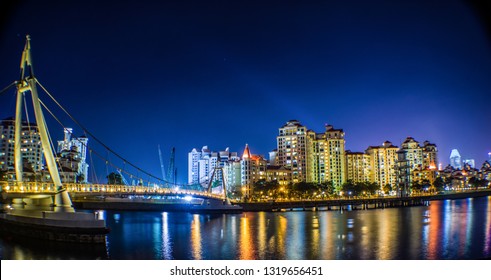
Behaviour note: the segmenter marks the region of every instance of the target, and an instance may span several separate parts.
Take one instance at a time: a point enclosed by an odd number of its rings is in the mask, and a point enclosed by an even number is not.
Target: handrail
[[[152,195],[191,195],[219,199],[223,199],[223,195],[219,194],[214,194],[192,190],[173,189],[157,187],[137,186],[118,185],[96,184],[64,183],[63,185],[69,193],[82,194],[95,194],[108,195],[115,194]],[[10,194],[50,194],[54,195],[58,191],[54,184],[49,182],[14,182],[0,181],[0,187],[1,191]]]

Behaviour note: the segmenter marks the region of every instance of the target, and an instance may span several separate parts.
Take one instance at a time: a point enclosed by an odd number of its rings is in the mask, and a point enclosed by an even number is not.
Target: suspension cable
[[[143,183],[144,181],[142,177],[140,177],[138,173],[140,172],[148,176],[147,183],[151,184],[150,178],[155,179],[163,185],[174,186],[191,187],[195,187],[202,188],[201,184],[176,184],[163,179],[156,176],[140,168],[127,160],[106,145],[89,131],[68,112],[47,90],[36,78],[36,82],[43,90],[64,113],[81,128],[84,132],[90,136],[107,150],[123,161],[125,166],[127,162],[128,164],[137,170],[137,176],[125,170],[124,173],[136,178]],[[116,169],[121,169],[116,165],[108,161],[102,155],[91,149],[90,150],[91,162],[93,166],[92,152],[101,159],[106,161],[106,165],[110,165]],[[57,121],[64,129],[65,126],[54,115],[47,107],[44,103],[43,105],[47,110]]]
[[[13,82],[9,85],[5,87],[5,88],[0,91],[0,96],[7,92],[10,88],[18,84],[18,81],[15,81]]]
[[[47,90],[36,78],[36,82],[45,92],[58,106],[62,111],[83,130],[97,142],[102,145],[105,149],[109,151],[113,154],[133,167],[143,173],[151,177],[160,181],[166,182],[166,181],[140,168],[134,164],[124,158],[109,147],[106,145],[93,134],[88,130],[79,122],[60,104]]]

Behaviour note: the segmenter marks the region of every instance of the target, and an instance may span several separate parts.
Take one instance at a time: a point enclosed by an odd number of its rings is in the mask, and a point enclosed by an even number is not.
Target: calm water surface
[[[106,211],[102,213],[112,231],[108,236],[106,245],[98,247],[88,246],[62,246],[45,243],[21,244],[12,240],[0,239],[0,255],[2,259],[491,259],[491,197],[457,200],[435,201],[429,206],[339,212],[339,211],[255,213],[247,213],[232,215],[210,215],[206,214],[143,212],[128,212]]]

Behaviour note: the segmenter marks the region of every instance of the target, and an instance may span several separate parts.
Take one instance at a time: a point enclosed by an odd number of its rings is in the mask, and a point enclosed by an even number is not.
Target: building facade
[[[369,159],[370,178],[369,181],[379,184],[382,188],[388,184],[395,188],[397,181],[397,168],[396,164],[397,160],[397,155],[398,147],[393,145],[390,141],[386,141],[380,146],[369,146],[366,151]]]
[[[36,123],[30,123],[23,121],[21,131],[21,150],[24,168],[30,169],[33,173],[40,172],[44,166],[44,160],[40,137]],[[0,121],[0,170],[8,172],[14,171],[14,147],[15,121],[13,117]]]
[[[284,166],[292,171],[292,179],[294,183],[305,181],[307,181],[307,177],[309,165],[309,151],[310,146],[309,144],[310,140],[308,135],[314,133],[310,131],[297,120],[290,120],[279,129],[279,134],[277,137],[277,148],[276,161],[277,165]]]
[[[345,153],[345,160],[346,168],[345,166],[346,174],[346,181],[351,181],[355,183],[370,182],[371,167],[370,164],[370,155],[360,152],[352,152],[348,150]]]
[[[450,158],[450,164],[453,168],[458,169],[462,169],[462,165],[461,158],[460,154],[457,149],[453,149],[451,152]]]
[[[208,146],[203,146],[200,152],[194,149],[188,154],[188,184],[199,184],[206,187],[209,184],[214,171],[218,168],[222,168],[226,169],[226,165],[231,161],[235,161],[240,160],[236,152],[230,152],[229,147],[222,151],[217,152],[209,150]],[[218,172],[214,179],[218,185],[223,185],[222,173]],[[224,179],[227,183],[227,178]]]
[[[240,163],[241,165],[241,178],[242,192],[245,197],[250,197],[254,189],[254,183],[260,180],[267,180],[267,176],[266,172],[267,168],[267,161],[262,156],[250,154],[249,146],[246,144]]]
[[[88,177],[88,170],[89,166],[87,162],[87,153],[88,137],[73,137],[73,128],[64,128],[64,140],[58,141],[57,159],[60,170],[60,175],[62,182],[79,183],[87,183]]]
[[[410,191],[413,184],[422,182],[427,179],[432,184],[436,176],[438,163],[437,154],[437,148],[435,144],[425,141],[422,146],[412,137],[407,137],[401,145],[401,147],[398,151],[397,173],[397,186],[398,190],[401,195],[407,195]]]
[[[308,143],[310,147],[307,150],[308,157],[307,168],[307,182],[323,183],[326,182],[331,181],[335,188],[339,189],[346,180],[345,151],[345,146],[344,131],[341,129],[336,129],[331,125],[325,125],[325,133],[308,133]]]

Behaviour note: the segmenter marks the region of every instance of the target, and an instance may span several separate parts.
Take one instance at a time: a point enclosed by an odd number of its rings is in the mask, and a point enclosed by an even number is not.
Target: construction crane
[[[166,181],[166,177],[164,165],[162,158],[162,154],[161,152],[160,145],[158,145],[158,150],[160,163],[162,175],[162,179],[165,181]]]
[[[129,184],[123,175],[120,169],[116,169],[118,173],[119,173],[122,178],[123,184],[125,185],[129,185]]]
[[[176,184],[177,174],[177,170],[175,166],[175,147],[173,147],[171,151],[170,161],[167,174],[167,181],[173,183],[174,185]]]

